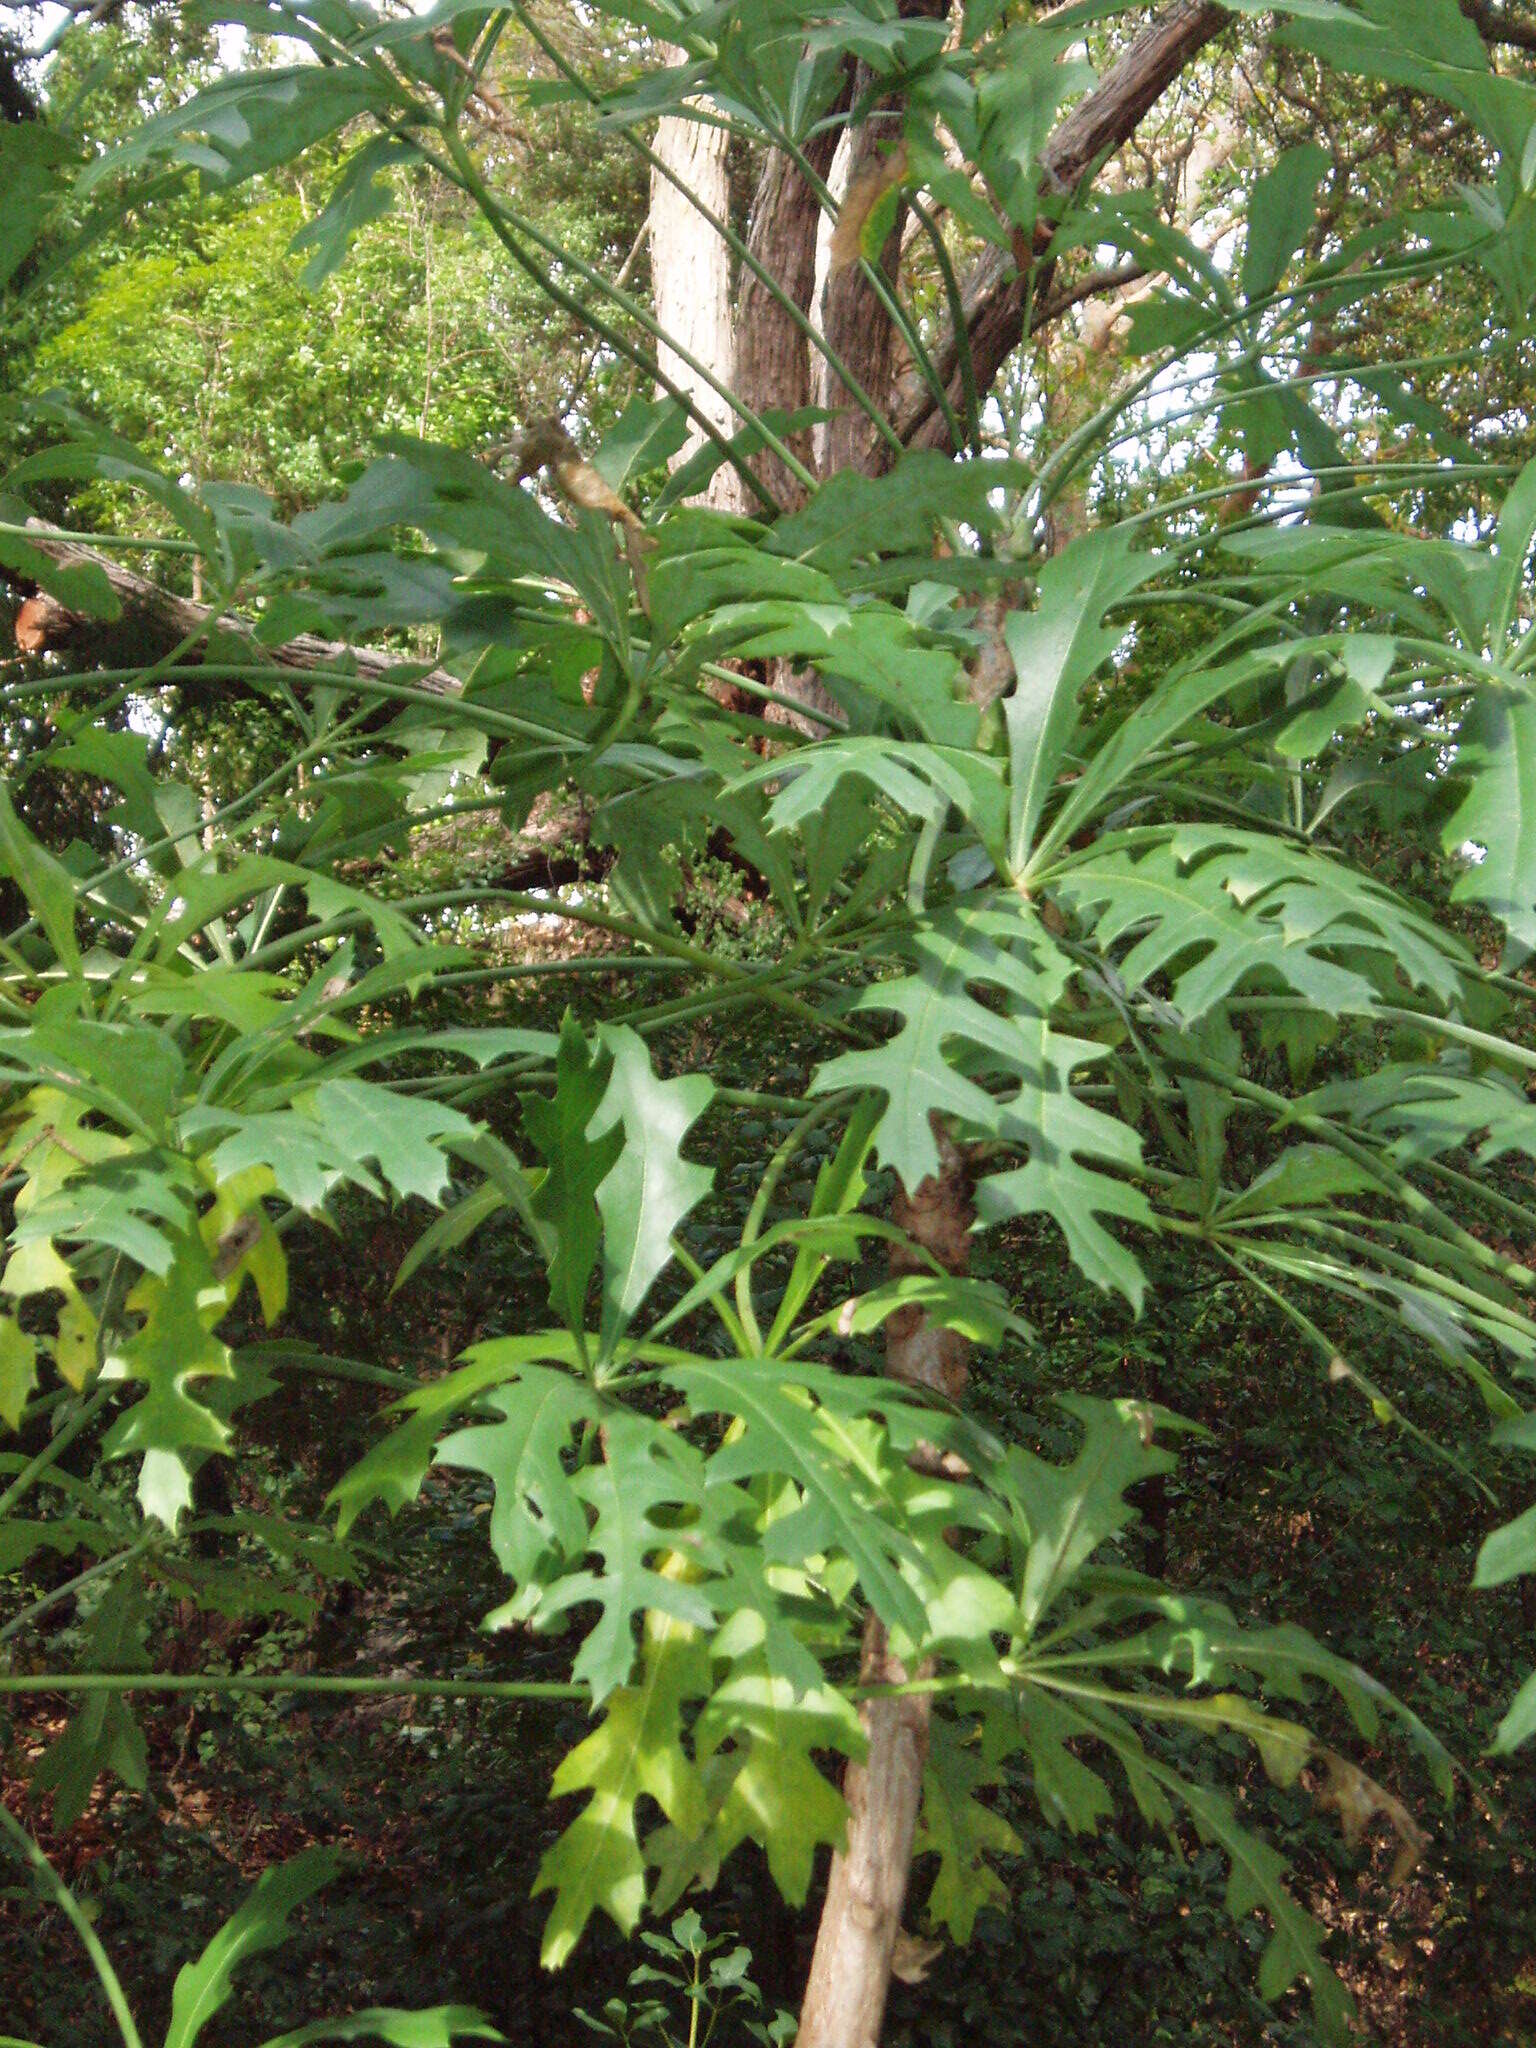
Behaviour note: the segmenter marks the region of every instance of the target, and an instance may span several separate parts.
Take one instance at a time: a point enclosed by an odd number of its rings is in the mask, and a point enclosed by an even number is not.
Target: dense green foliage
[[[531,1740],[557,1807],[520,1781],[514,1876],[542,1902],[547,1965],[657,1915],[652,1968],[598,2024],[664,2039],[697,1990],[741,2038],[782,2038],[778,1965],[761,1999],[723,1930],[770,1916],[746,1869],[798,1909],[846,1824],[838,1771],[865,1750],[859,1649],[872,1615],[933,1712],[910,1915],[983,1962],[938,1963],[939,2040],[964,2033],[1002,1913],[1061,1928],[1060,1886],[1095,1891],[1118,1844],[1171,1964],[1186,1909],[1237,2030],[1181,2007],[1172,2038],[1261,2038],[1207,1917],[1213,1897],[1237,1920],[1281,2039],[1345,2038],[1352,2002],[1280,1848],[1316,1867],[1325,1814],[1407,1884],[1427,1844],[1419,1809],[1536,1731],[1536,1677],[1510,1644],[1467,1706],[1415,1669],[1426,1648],[1328,1583],[1329,1550],[1438,1600],[1430,1660],[1472,1663],[1536,1570],[1536,1509],[1519,1510],[1536,1234],[1529,958],[1536,949],[1536,477],[1518,431],[1456,417],[1467,357],[1519,394],[1536,255],[1536,89],[1501,71],[1453,0],[1298,0],[1274,10],[1284,61],[1450,110],[1468,181],[1419,200],[1361,180],[1323,217],[1326,153],[1302,142],[1243,172],[1220,259],[1135,196],[1050,191],[1038,167],[1050,117],[1085,82],[1074,41],[1113,9],[967,9],[958,34],[882,5],[603,11],[584,96],[547,59],[544,18],[446,1],[427,16],[262,0],[196,14],[248,32],[243,67],[191,45],[163,90],[0,127],[15,462],[0,487],[0,564],[107,627],[120,598],[29,517],[107,523],[216,608],[169,651],[10,669],[0,989],[7,1259],[0,1281],[0,1566],[14,1591],[0,1695],[69,1707],[28,1776],[57,1842],[151,1780],[146,1703],[192,1693],[210,1754],[291,1753],[271,1700],[398,1698],[434,1773],[464,1785]],[[508,132],[600,113],[604,144],[699,98],[801,162],[851,48],[903,118],[905,185],[951,211],[953,237],[1067,268],[1115,253],[1163,280],[1134,310],[1128,378],[1033,449],[979,416],[874,475],[839,470],[785,509],[748,460],[791,429],[749,412],[667,479],[689,408],[653,391],[653,322],[618,270],[639,186],[594,217],[569,170],[540,209],[505,177]],[[165,1994],[117,1969],[26,1827],[4,1825],[82,1939],[128,2048],[133,1997],[184,2048],[335,1867],[336,1794],[311,1785],[297,1839]],[[389,2000],[271,2040],[474,2038],[484,2021],[386,1953],[333,2001]],[[927,1183],[958,1144],[973,1174],[978,1252],[968,1274],[905,1241],[887,1198]],[[918,1316],[993,1354],[969,1407],[878,1372],[881,1332]],[[521,827],[574,800],[590,832],[561,899],[520,869]],[[393,1562],[419,1635],[404,1678],[388,1628],[315,1650]],[[1461,1913],[1494,1864],[1476,1780],[1446,1825],[1469,1831],[1442,1883]],[[765,717],[787,663],[820,679],[838,722],[815,737]],[[1329,1529],[1303,1610],[1258,1544]],[[1046,1968],[1063,2026],[1126,1990],[1082,1991],[1082,1949]],[[695,502],[723,461],[751,479],[751,519]],[[1438,309],[1414,355],[1391,345],[1395,307],[1422,295]],[[300,669],[272,657],[301,632],[338,644]],[[472,454],[557,404],[567,426]],[[448,1825],[426,1796],[396,1823],[412,1839]],[[400,659],[355,665],[346,647],[381,633]],[[581,943],[525,944],[555,910]],[[1492,1936],[1513,1997],[1520,1934]]]

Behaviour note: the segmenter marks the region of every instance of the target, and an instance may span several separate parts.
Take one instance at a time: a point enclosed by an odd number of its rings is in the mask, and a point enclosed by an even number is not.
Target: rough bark
[[[654,313],[672,344],[657,343],[660,369],[727,438],[740,424],[732,408],[683,356],[690,356],[727,389],[734,389],[736,324],[733,314],[732,251],[673,180],[652,169],[648,220]],[[653,145],[655,155],[702,204],[723,220],[730,216],[729,135],[725,129],[681,114],[660,120]],[[709,500],[723,510],[747,511],[745,486],[733,467],[724,464],[713,481]],[[673,463],[674,468],[696,453],[707,438],[695,424]],[[668,61],[680,62],[684,53],[669,48]]]
[[[829,344],[877,404],[886,407],[894,383],[897,360],[897,334],[893,323],[860,265],[853,264],[830,272],[821,308],[821,327]],[[834,417],[817,429],[818,471],[827,476],[848,468],[870,473],[889,464],[888,446],[864,411],[850,401],[840,402],[825,362],[818,366],[819,399],[834,409]],[[852,193],[870,176],[878,176],[893,139],[891,124],[868,119],[850,140],[842,193]],[[898,218],[881,251],[878,266],[894,292],[897,282],[905,209],[898,207]],[[865,90],[869,81],[862,66],[855,91]]]
[[[776,407],[792,413],[809,405],[812,395],[811,349],[805,332],[754,271],[743,273],[736,313],[736,390],[746,406],[759,414]],[[747,239],[750,252],[794,305],[809,316],[813,298],[820,202],[798,166],[776,147],[765,156],[752,206]],[[754,467],[787,510],[804,501],[804,488],[776,456],[765,455]],[[829,128],[811,139],[805,154],[819,176],[827,177],[836,145],[836,130]],[[809,467],[814,458],[811,434],[806,430],[788,438],[788,446]]]
[[[925,1270],[924,1252],[957,1276],[968,1271],[971,1229],[975,1219],[970,1170],[964,1157],[944,1130],[935,1128],[940,1155],[940,1173],[923,1180],[913,1192],[899,1185],[892,1204],[892,1220],[906,1233],[916,1251],[898,1245],[889,1261],[893,1273]],[[886,1323],[886,1370],[891,1376],[910,1385],[925,1388],[954,1402],[962,1399],[968,1380],[968,1345],[956,1332],[933,1325],[919,1308],[900,1309]]]
[[[892,394],[899,354],[897,329],[860,264],[849,264],[829,274],[821,310],[821,327],[832,349],[876,403],[886,408]],[[823,401],[837,407],[834,418],[818,431],[818,467],[824,475],[850,468],[871,473],[890,466],[891,447],[860,407],[848,401],[840,405],[825,364],[821,365]],[[858,127],[848,134],[842,192],[861,192],[871,180],[878,183],[891,151],[900,143],[901,120],[891,117],[899,102],[887,99],[872,107]],[[908,210],[899,204],[877,264],[895,293]],[[902,18],[942,18],[947,11],[946,0],[898,0]],[[874,75],[860,62],[852,84],[855,104],[871,90]]]
[[[930,1696],[915,1693],[866,1700],[860,1712],[868,1747],[864,1763],[848,1766],[843,1786],[849,1812],[846,1847],[833,1858],[800,2020],[797,2048],[877,2048],[897,1948],[928,1747]],[[941,1170],[911,1191],[899,1188],[892,1212],[912,1241],[954,1273],[967,1270],[974,1209],[969,1164],[935,1119]],[[916,1308],[899,1311],[886,1325],[886,1370],[894,1377],[959,1400],[968,1379],[967,1346],[955,1333],[937,1328]],[[862,1638],[861,1683],[903,1685],[911,1675],[891,1650],[883,1624],[871,1613]],[[917,1254],[898,1247],[891,1260],[894,1271],[912,1270],[924,1263]]]
[[[813,352],[805,332],[755,272],[745,269],[736,314],[736,389],[746,406],[759,414],[778,407],[790,412],[807,405],[818,391],[816,372],[825,360]],[[749,222],[747,248],[793,304],[809,315],[815,294],[821,204],[800,168],[782,150],[771,149],[764,160]],[[791,724],[812,738],[828,731],[827,716],[837,712],[835,701],[812,673],[778,657],[767,664],[766,678],[773,689],[806,705],[804,715],[771,704],[764,714],[769,722]],[[777,457],[766,453],[752,465],[788,511],[805,502],[805,488]],[[815,174],[826,180],[837,144],[837,129],[830,127],[810,139],[804,153]],[[789,436],[787,444],[809,469],[817,460],[809,429]]]
[[[1096,86],[1055,129],[1041,156],[1043,188],[1058,193],[1070,193],[1098,159],[1127,141],[1156,100],[1232,18],[1212,0],[1174,0],[1134,40]],[[978,389],[984,396],[1024,334],[1031,304],[1024,274],[1006,253],[989,249],[963,281],[961,295]],[[907,374],[897,394],[892,420],[900,437],[908,446],[948,447],[948,427],[929,387],[914,373]],[[931,352],[952,403],[960,400],[959,352],[954,331],[945,331]],[[1035,302],[1049,298],[1049,274],[1034,274]]]

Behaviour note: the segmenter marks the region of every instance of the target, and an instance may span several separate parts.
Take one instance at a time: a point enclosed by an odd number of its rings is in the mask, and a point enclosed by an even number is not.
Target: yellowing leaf
[[[866,166],[851,180],[840,209],[831,240],[831,270],[834,275],[858,262],[863,257],[875,262],[894,221],[896,192],[908,172],[908,150],[904,141],[887,156]]]
[[[36,1341],[21,1330],[14,1317],[0,1317],[0,1417],[12,1431],[17,1428],[27,1399],[37,1381]]]
[[[80,1392],[97,1367],[99,1328],[96,1317],[80,1295],[72,1287],[59,1311],[54,1350],[55,1363],[61,1375],[72,1388]]]
[[[638,1838],[635,1808],[642,1795],[651,1798],[685,1836],[699,1833],[707,1819],[703,1785],[695,1765],[680,1746],[682,1703],[708,1689],[708,1663],[691,1632],[674,1623],[649,1631],[641,1684],[611,1694],[600,1726],[561,1762],[551,1786],[555,1797],[585,1789],[592,1794],[585,1807],[542,1859],[533,1892],[554,1891],[556,1896],[543,1941],[542,1960],[551,1969],[565,1962],[595,1909],[605,1911],[625,1935],[638,1923],[646,1892],[645,1866]]]

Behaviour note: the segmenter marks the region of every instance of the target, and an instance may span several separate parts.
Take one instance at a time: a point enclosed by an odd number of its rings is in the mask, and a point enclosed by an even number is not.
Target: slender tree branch
[[[1157,99],[1231,19],[1214,0],[1176,0],[1143,29],[1099,83],[1055,129],[1041,156],[1042,187],[1047,193],[1070,194],[1100,159],[1127,141]],[[1032,303],[1049,302],[1050,263],[1032,276],[1001,250],[984,253],[961,287],[976,386],[983,398],[1026,331],[1040,324],[1032,315]],[[898,392],[893,424],[905,445],[942,447],[948,443],[948,428],[925,381],[909,376]],[[929,351],[954,400],[962,399],[959,336],[950,327]]]

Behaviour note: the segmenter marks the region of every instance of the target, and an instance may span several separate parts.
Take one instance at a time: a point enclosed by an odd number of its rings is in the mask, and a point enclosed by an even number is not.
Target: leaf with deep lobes
[[[503,1421],[462,1430],[444,1439],[435,1453],[438,1464],[482,1473],[491,1479],[496,1491],[488,1535],[499,1562],[520,1591],[558,1564],[581,1559],[588,1546],[587,1512],[563,1460],[581,1424],[599,1419],[602,1404],[586,1382],[560,1370],[529,1364],[486,1397],[488,1405],[500,1411]]]
[[[901,1568],[921,1569],[922,1551],[907,1526],[903,1491],[907,1468],[884,1429],[858,1429],[874,1410],[914,1405],[892,1386],[780,1361],[738,1359],[719,1363],[698,1359],[664,1369],[664,1378],[683,1396],[692,1412],[736,1418],[741,1424],[708,1461],[711,1485],[770,1475],[792,1479],[803,1495],[799,1509],[772,1522],[764,1539],[765,1555],[781,1563],[798,1563],[812,1553],[835,1548],[858,1570],[864,1596],[882,1619],[920,1641],[928,1626],[923,1601]]]
[[[102,1443],[106,1459],[142,1453],[140,1496],[145,1509],[174,1529],[182,1509],[190,1503],[190,1459],[199,1453],[222,1451],[229,1441],[229,1426],[190,1391],[198,1380],[232,1378],[229,1349],[212,1333],[227,1307],[224,1289],[217,1283],[200,1237],[185,1239],[165,1278],[145,1277],[135,1298],[147,1312],[141,1328],[121,1348],[122,1377],[142,1383],[144,1395],[120,1414]]]
[[[878,982],[860,994],[856,1009],[891,1013],[901,1018],[901,1030],[877,1048],[844,1053],[818,1068],[812,1086],[817,1094],[849,1087],[878,1089],[887,1099],[873,1138],[882,1162],[893,1167],[910,1190],[939,1169],[931,1112],[944,1110],[983,1131],[994,1132],[1001,1111],[981,1081],[988,1070],[1013,1075],[1030,1048],[1019,1036],[1018,1019],[1043,1016],[1065,984],[1068,968],[1043,929],[1013,910],[980,906],[942,912],[916,925],[907,943],[913,971],[898,979]],[[972,988],[1000,993],[1008,1007],[978,999]]]
[[[646,1878],[635,1809],[642,1796],[654,1800],[674,1826],[690,1837],[704,1827],[708,1816],[702,1780],[680,1741],[684,1703],[708,1691],[708,1658],[686,1630],[662,1621],[649,1632],[640,1684],[612,1694],[598,1728],[561,1761],[551,1787],[555,1797],[586,1790],[590,1800],[542,1859],[532,1893],[555,1892],[555,1900],[544,1935],[542,1961],[556,1968],[568,1958],[594,1911],[604,1910],[626,1936],[634,1930],[645,1902]]]
[[[623,1144],[595,1194],[604,1229],[602,1342],[609,1351],[672,1256],[671,1234],[713,1185],[713,1169],[682,1158],[681,1140],[709,1104],[714,1085],[699,1073],[664,1082],[655,1075],[644,1042],[626,1026],[606,1029],[603,1038],[612,1055],[612,1066],[601,1102],[585,1129],[588,1139],[599,1140],[621,1129]]]
[[[1004,1463],[1010,1492],[1022,1510],[1029,1529],[1021,1598],[1024,1623],[1032,1631],[1101,1544],[1136,1520],[1136,1511],[1124,1497],[1135,1483],[1173,1468],[1173,1456],[1150,1442],[1147,1411],[1129,1402],[1108,1402],[1063,1395],[1061,1403],[1085,1425],[1084,1441],[1070,1464],[1059,1467],[1018,1446],[1010,1447]]]
[[[704,1461],[698,1450],[678,1434],[645,1416],[616,1410],[606,1420],[604,1461],[583,1467],[572,1479],[572,1487],[593,1517],[585,1545],[595,1562],[551,1581],[531,1618],[534,1628],[547,1628],[570,1609],[592,1602],[601,1610],[573,1660],[572,1675],[599,1700],[627,1681],[634,1664],[636,1623],[644,1612],[663,1614],[691,1627],[708,1628],[716,1617],[710,1586],[672,1568],[678,1556],[687,1556],[699,1543],[698,1524],[704,1509]]]
[[[1344,2044],[1351,2038],[1352,2002],[1346,1988],[1322,1955],[1322,1929],[1296,1902],[1284,1884],[1285,1867],[1277,1852],[1237,1822],[1230,1800],[1220,1792],[1181,1779],[1169,1787],[1188,1809],[1202,1838],[1218,1844],[1228,1857],[1227,1910],[1241,1924],[1257,1908],[1269,1913],[1273,1930],[1260,1960],[1259,1987],[1266,1999],[1278,1999],[1298,1977],[1305,1977],[1311,1994],[1313,2013],[1325,2041]]]
[[[927,1900],[926,1918],[945,1928],[957,1943],[969,1942],[978,1913],[985,1906],[1006,1909],[1011,1894],[987,1859],[989,1854],[1020,1854],[1023,1845],[1007,1820],[976,1795],[998,1781],[999,1774],[973,1746],[963,1741],[953,1721],[937,1715],[932,1723],[920,1814],[913,1849],[914,1857],[936,1853],[940,1863]]]

